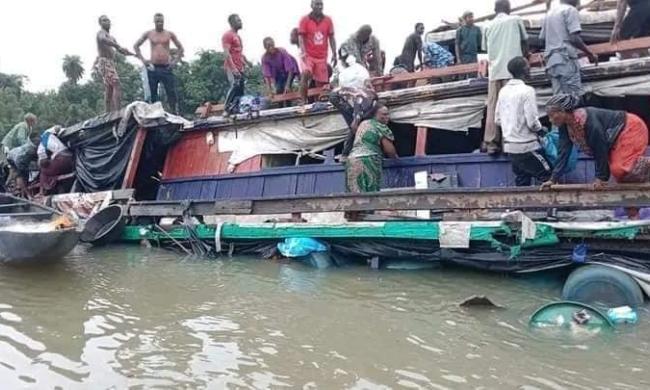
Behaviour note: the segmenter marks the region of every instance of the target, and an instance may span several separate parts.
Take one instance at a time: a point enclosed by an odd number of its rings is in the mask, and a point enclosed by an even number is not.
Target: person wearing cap
[[[474,14],[470,11],[466,11],[462,16],[462,24],[456,33],[455,45],[457,64],[469,64],[478,62],[478,54],[481,46],[482,38],[481,29],[474,24]]]

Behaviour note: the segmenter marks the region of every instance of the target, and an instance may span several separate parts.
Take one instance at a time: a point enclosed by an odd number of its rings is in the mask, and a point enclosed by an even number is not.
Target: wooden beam
[[[236,201],[195,201],[173,202],[136,202],[129,205],[129,216],[150,216],[163,217],[182,216],[186,211],[193,215],[277,215],[301,213],[315,213],[359,211],[422,210],[454,211],[459,210],[500,210],[504,209],[527,210],[553,207],[561,209],[606,209],[620,207],[650,207],[650,185],[621,185],[608,187],[603,190],[594,190],[590,185],[574,185],[570,186],[556,186],[550,191],[540,191],[537,187],[495,188],[480,188],[476,189],[456,188],[440,190],[417,190],[413,189],[360,194],[336,194],[325,196],[256,199]]]
[[[416,143],[415,152],[415,156],[426,156],[426,148],[427,142],[428,128],[424,127],[418,127],[417,130]]]
[[[139,128],[137,132],[131,153],[129,161],[125,174],[122,186],[122,189],[128,189],[133,188],[135,181],[144,144],[146,139],[147,131],[145,128]]]

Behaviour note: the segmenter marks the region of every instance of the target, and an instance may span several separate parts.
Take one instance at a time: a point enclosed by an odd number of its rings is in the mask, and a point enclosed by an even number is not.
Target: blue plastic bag
[[[556,166],[558,162],[559,148],[559,130],[554,127],[552,131],[542,138],[542,144],[544,148],[545,154],[548,159],[553,166]],[[578,149],[573,145],[572,151],[570,155],[568,163],[566,167],[560,174],[568,174],[576,168],[578,160]]]
[[[289,258],[295,258],[307,256],[315,252],[324,252],[328,251],[328,247],[315,239],[307,238],[287,238],[284,242],[277,245],[278,249],[283,256]]]

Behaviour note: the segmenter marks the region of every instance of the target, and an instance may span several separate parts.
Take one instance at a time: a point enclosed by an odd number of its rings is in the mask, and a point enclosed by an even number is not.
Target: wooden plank
[[[249,215],[252,211],[252,201],[248,200],[236,201],[219,201],[213,202],[209,201],[193,202],[134,202],[128,206],[128,212],[130,216],[168,217],[183,216],[186,211],[193,215]]]
[[[494,209],[515,209],[519,210],[542,209],[553,206],[562,209],[594,209],[624,207],[650,207],[650,185],[621,185],[609,187],[603,190],[594,190],[588,184],[574,186],[556,186],[550,191],[540,191],[537,187],[513,188],[480,188],[476,189],[458,188],[439,190],[417,190],[383,191],[379,193],[355,194],[336,194],[328,196],[318,196],[257,199],[237,201],[156,202],[137,202],[130,205],[129,214],[135,216],[181,216],[186,209],[193,215],[264,215],[356,211],[415,210],[433,209],[443,211]]]
[[[138,129],[126,171],[122,186],[122,190],[123,189],[133,188],[135,181],[144,143],[146,139],[147,131],[145,128]]]

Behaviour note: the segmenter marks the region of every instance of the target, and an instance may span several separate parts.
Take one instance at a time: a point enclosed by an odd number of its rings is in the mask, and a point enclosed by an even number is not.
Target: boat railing
[[[412,88],[417,85],[424,85],[441,80],[454,78],[459,76],[476,75],[486,78],[488,64],[485,62],[479,63],[455,65],[444,68],[426,69],[419,72],[380,76],[372,79],[372,83],[378,92],[391,90]],[[597,56],[613,55],[617,53],[631,52],[650,49],[650,37],[644,37],[612,43],[602,43],[589,46],[590,50]],[[223,109],[222,105],[209,102],[197,108],[196,114],[202,118],[220,113]],[[273,103],[284,103],[301,99],[300,92],[291,92],[280,95],[275,95],[272,100]],[[540,67],[544,65],[543,56],[540,52],[530,56],[530,65]],[[317,98],[323,94],[323,88],[313,88],[308,91],[308,97]]]

